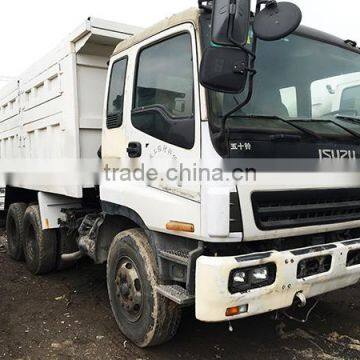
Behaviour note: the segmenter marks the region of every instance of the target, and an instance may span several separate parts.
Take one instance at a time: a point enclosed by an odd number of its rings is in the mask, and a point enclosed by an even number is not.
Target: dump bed
[[[95,186],[96,180],[82,184],[74,184],[63,181],[30,181],[32,169],[36,170],[43,159],[53,159],[53,164],[69,162],[69,179],[76,176],[72,171],[76,171],[73,164],[80,159],[95,159],[100,146],[103,108],[108,62],[113,51],[118,43],[141,29],[135,27],[93,18],[89,18],[56,48],[32,66],[18,78],[0,90],[0,163],[3,167],[11,161],[26,166],[26,171],[5,177],[5,184],[81,198],[83,188]]]

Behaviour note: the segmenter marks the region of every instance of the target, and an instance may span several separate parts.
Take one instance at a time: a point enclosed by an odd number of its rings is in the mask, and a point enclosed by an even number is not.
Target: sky
[[[97,17],[142,27],[146,27],[168,16],[190,7],[197,5],[197,0],[73,0],[56,1],[52,0],[2,0],[0,16],[0,41],[1,45],[0,68],[0,77],[16,77],[35,61],[57,45],[64,37],[78,26],[89,16]],[[302,8],[303,16],[303,24],[331,33],[345,39],[352,39],[360,42],[360,30],[358,25],[360,5],[359,0],[343,0],[335,6],[335,0],[291,0]],[[0,82],[1,87],[5,82]]]

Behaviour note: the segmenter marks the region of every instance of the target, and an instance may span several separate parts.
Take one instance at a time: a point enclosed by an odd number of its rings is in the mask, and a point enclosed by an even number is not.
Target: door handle
[[[141,157],[142,153],[142,147],[141,143],[137,142],[129,142],[127,149],[128,156],[131,158],[136,158]]]

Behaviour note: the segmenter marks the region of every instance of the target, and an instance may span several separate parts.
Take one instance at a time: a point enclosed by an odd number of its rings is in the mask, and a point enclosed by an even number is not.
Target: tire
[[[24,225],[23,227],[24,216],[27,206],[25,203],[15,203],[10,205],[7,215],[6,222],[6,228],[8,247],[8,253],[11,258],[17,261],[24,260],[24,254],[23,250],[24,240]]]
[[[46,274],[55,269],[57,260],[57,241],[56,230],[42,230],[40,213],[38,205],[32,205],[27,208],[24,217],[24,252],[26,264],[29,271],[35,275],[39,275]]]
[[[6,226],[6,218],[5,213],[4,211],[0,211],[0,228],[2,228]]]
[[[119,328],[126,337],[138,346],[143,348],[158,345],[168,341],[177,333],[181,318],[181,310],[177,304],[162,296],[156,291],[156,287],[160,283],[156,259],[153,251],[144,232],[139,229],[131,229],[120,233],[114,239],[109,251],[107,265],[107,283],[109,296],[112,309]],[[131,279],[136,278],[128,288],[128,273]],[[137,299],[134,306],[131,300],[132,296]]]

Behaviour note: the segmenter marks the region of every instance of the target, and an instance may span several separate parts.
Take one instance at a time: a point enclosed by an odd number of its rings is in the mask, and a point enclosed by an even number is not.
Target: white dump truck
[[[194,306],[196,319],[206,322],[230,321],[301,305],[322,294],[356,284],[360,278],[360,181],[356,168],[360,152],[360,119],[345,107],[313,115],[313,83],[345,75],[345,80],[360,72],[360,50],[351,42],[299,25],[302,13],[289,3],[258,1],[255,14],[250,14],[250,1],[199,1],[199,7],[171,17],[145,30],[90,18],[57,48],[0,91],[0,164],[9,255],[16,260],[24,260],[32,273],[38,275],[61,269],[88,255],[97,264],[107,263],[107,285],[114,316],[122,332],[137,345],[143,347],[161,344],[176,335],[183,306]],[[326,104],[331,91],[316,91],[316,100]],[[358,91],[348,92],[345,104],[358,103]]]

